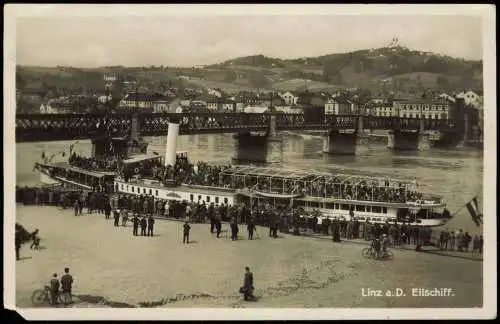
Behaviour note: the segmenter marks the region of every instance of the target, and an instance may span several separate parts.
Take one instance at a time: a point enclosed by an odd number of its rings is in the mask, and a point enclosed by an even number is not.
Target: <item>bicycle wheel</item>
[[[387,250],[386,255],[386,259],[388,260],[392,260],[394,257],[394,255],[392,251],[391,250]]]
[[[368,259],[372,258],[372,253],[371,248],[367,248],[367,247],[362,249],[362,253],[363,257]]]
[[[31,299],[32,303],[35,307],[39,307],[42,306],[48,302],[48,298],[47,293],[43,290],[40,289],[33,292]]]

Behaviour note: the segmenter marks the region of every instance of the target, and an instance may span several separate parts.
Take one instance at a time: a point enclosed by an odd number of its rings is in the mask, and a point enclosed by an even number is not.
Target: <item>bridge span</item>
[[[86,139],[106,133],[112,136],[124,136],[130,134],[132,129],[132,120],[137,117],[139,133],[143,136],[166,136],[170,123],[179,124],[179,135],[221,133],[245,133],[258,131],[267,132],[272,124],[275,131],[322,130],[326,132],[355,133],[365,130],[385,130],[395,132],[406,132],[421,133],[425,131],[435,131],[443,133],[454,133],[459,131],[452,120],[425,119],[351,115],[326,115],[312,119],[300,114],[266,113],[179,113],[152,114],[146,113],[118,113],[114,114],[16,114],[16,142],[29,142]]]

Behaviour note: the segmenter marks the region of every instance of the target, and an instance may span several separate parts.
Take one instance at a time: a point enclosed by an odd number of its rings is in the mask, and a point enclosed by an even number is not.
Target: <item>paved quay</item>
[[[75,304],[71,307],[482,307],[482,262],[455,257],[447,257],[430,253],[418,253],[412,250],[394,249],[395,258],[391,261],[366,260],[361,256],[361,249],[367,245],[356,242],[333,243],[330,238],[316,239],[305,236],[282,235],[277,239],[269,238],[267,228],[258,227],[259,240],[247,241],[245,226],[240,226],[240,240],[231,242],[227,224],[223,226],[222,237],[218,239],[210,233],[208,224],[192,224],[191,236],[192,244],[182,245],[182,223],[167,220],[155,222],[155,237],[133,237],[131,223],[126,227],[113,227],[113,222],[98,214],[85,214],[75,217],[72,210],[53,207],[27,206],[17,205],[17,221],[30,231],[40,229],[42,250],[31,251],[26,243],[21,249],[21,260],[16,263],[16,299],[18,307],[32,307],[30,298],[33,291],[46,285],[54,272],[61,274],[65,266],[70,268],[75,280],[74,290]],[[242,284],[243,270],[246,265],[250,266],[255,278],[257,302],[243,302],[237,291]],[[411,288],[452,288],[453,297],[412,297]],[[363,290],[395,290],[400,287],[407,296],[395,297],[363,297]]]

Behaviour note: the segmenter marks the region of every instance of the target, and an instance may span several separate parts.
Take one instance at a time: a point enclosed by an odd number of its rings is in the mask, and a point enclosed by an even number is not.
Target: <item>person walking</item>
[[[144,215],[141,219],[140,223],[141,227],[141,236],[146,236],[147,221],[145,216]]]
[[[147,236],[155,236],[153,235],[153,231],[155,220],[155,219],[150,215],[148,219],[147,234]]]
[[[245,302],[246,301],[250,301],[255,300],[255,298],[253,294],[255,289],[254,287],[254,283],[253,274],[248,266],[245,267],[244,280],[243,287],[240,288],[240,293],[243,293]]]
[[[73,278],[69,272],[69,268],[66,267],[64,270],[64,274],[61,279],[62,292],[64,299],[64,303],[67,304],[73,303],[72,298],[72,290]]]
[[[186,221],[183,226],[183,243],[185,244],[189,244],[189,235],[191,227],[190,226],[188,222],[189,221]]]
[[[219,238],[222,230],[222,226],[221,217],[219,213],[216,217],[215,223],[216,231],[217,238]]]

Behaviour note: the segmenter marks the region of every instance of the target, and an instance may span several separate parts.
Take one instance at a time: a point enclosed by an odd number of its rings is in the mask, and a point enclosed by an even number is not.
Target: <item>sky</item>
[[[385,16],[365,15],[336,16],[332,15],[239,15],[228,16],[201,15],[193,16],[139,17],[25,17],[16,19],[16,64],[22,65],[92,67],[112,65],[137,66],[161,65],[168,66],[187,66],[213,64],[237,57],[261,54],[271,57],[288,58],[310,57],[361,49],[376,48],[388,45],[393,37],[398,37],[400,44],[414,50],[429,51],[467,59],[482,59],[481,17],[457,15],[437,16],[423,15],[415,16],[389,15]]]

